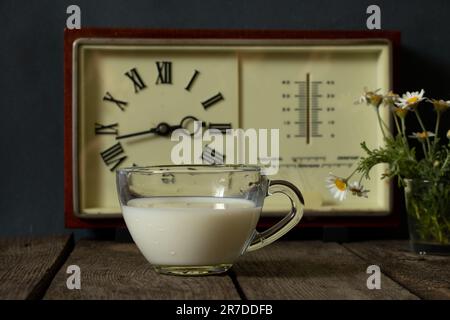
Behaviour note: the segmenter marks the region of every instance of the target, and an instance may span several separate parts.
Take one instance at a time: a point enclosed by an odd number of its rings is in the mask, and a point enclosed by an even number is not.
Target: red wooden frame
[[[64,164],[65,226],[69,228],[109,228],[126,227],[122,218],[92,219],[83,219],[75,216],[73,208],[73,183],[72,160],[72,47],[75,40],[79,38],[93,37],[114,38],[194,39],[387,39],[391,41],[393,52],[393,89],[398,88],[398,69],[400,38],[400,32],[396,31],[309,31],[287,30],[168,30],[152,29],[148,30],[142,29],[90,29],[70,30],[66,29],[64,33],[64,104],[65,108],[64,115]],[[401,219],[398,188],[394,188],[393,197],[393,213],[388,216],[368,217],[304,217],[298,227],[399,227]],[[268,227],[279,219],[273,218],[262,218],[259,227]]]

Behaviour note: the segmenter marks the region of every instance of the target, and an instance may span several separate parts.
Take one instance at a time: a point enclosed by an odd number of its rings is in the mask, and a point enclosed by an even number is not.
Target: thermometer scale
[[[381,146],[384,142],[376,122],[374,110],[367,106],[354,104],[365,88],[380,88],[387,92],[391,86],[389,73],[390,57],[388,45],[322,46],[311,45],[300,48],[281,48],[273,49],[263,55],[241,54],[241,76],[244,92],[242,102],[244,128],[279,128],[280,140],[280,155],[279,172],[273,179],[294,180],[304,193],[306,205],[305,210],[307,215],[383,215],[388,213],[390,208],[390,187],[388,183],[380,179],[386,167],[382,165],[376,167],[372,173],[373,179],[364,182],[364,186],[371,191],[369,198],[347,197],[346,201],[341,202],[333,198],[326,186],[325,179],[331,173],[345,178],[355,169],[358,159],[364,155],[360,143],[364,141],[371,147]],[[269,199],[264,211],[270,215],[282,206],[284,199],[277,200]],[[380,113],[385,122],[389,122],[389,111],[385,107]],[[260,112],[261,106],[265,106],[264,112]]]

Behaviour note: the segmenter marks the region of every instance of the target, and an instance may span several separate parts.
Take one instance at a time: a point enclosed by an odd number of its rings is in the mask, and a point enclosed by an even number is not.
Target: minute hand
[[[152,129],[139,132],[132,133],[118,136],[116,136],[116,139],[121,139],[133,137],[148,134],[153,134],[157,132],[157,128],[152,128]]]

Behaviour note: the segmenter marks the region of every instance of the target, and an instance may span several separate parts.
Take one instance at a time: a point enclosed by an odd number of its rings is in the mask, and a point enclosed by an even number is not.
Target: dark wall
[[[425,1],[330,1],[319,0],[297,1],[175,1],[171,0],[157,1],[140,0],[136,1],[105,0],[101,1],[36,1],[0,0],[0,104],[2,112],[0,119],[0,166],[1,170],[0,193],[0,235],[64,233],[63,218],[63,33],[67,16],[66,7],[71,4],[80,5],[82,13],[82,27],[196,28],[233,29],[339,29],[366,30],[366,7],[371,4],[378,4],[382,11],[382,29],[401,30],[403,43],[400,65],[400,84],[399,91],[425,88],[429,97],[440,96],[450,99],[450,25],[448,21],[450,12],[450,1],[429,0]]]

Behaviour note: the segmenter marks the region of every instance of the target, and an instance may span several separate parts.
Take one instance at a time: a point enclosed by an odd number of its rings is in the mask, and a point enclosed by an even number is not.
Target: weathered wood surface
[[[53,236],[51,237],[29,238],[4,238],[0,239],[0,299],[37,299],[42,298],[51,281],[63,263],[73,247],[73,236]]]
[[[366,283],[369,275],[366,271],[369,264],[339,244],[314,241],[296,242],[278,242],[262,249],[245,255],[233,268],[242,291],[247,299],[418,299],[415,295],[382,274],[381,278],[382,290],[369,290]]]
[[[343,244],[353,252],[364,259],[369,264],[377,264],[385,274],[401,285],[407,288],[416,295],[424,299],[450,299],[450,257],[431,255],[419,255],[409,251],[408,241],[371,241],[369,242]]]
[[[81,240],[76,246],[66,263],[57,274],[46,294],[44,299],[188,299],[241,299],[229,275],[201,277],[184,277],[161,275],[156,273],[141,254],[133,243],[123,243]],[[81,290],[69,290],[66,285],[67,276],[66,271],[68,265],[78,265],[81,270]]]
[[[325,243],[318,241],[290,241],[278,242],[260,250],[242,256],[230,273],[222,276],[196,277],[180,277],[160,275],[155,272],[133,243],[124,243],[83,240],[77,243],[73,252],[73,238],[69,236],[56,237],[0,239],[0,299],[118,299],[312,299],[450,299],[450,257],[422,256],[409,252],[408,241],[375,241],[343,244]],[[365,272],[369,265],[379,265],[382,271],[381,290],[369,290],[366,285],[369,275]],[[69,265],[78,265],[81,269],[81,290],[69,290],[66,285],[67,276],[66,271]]]

